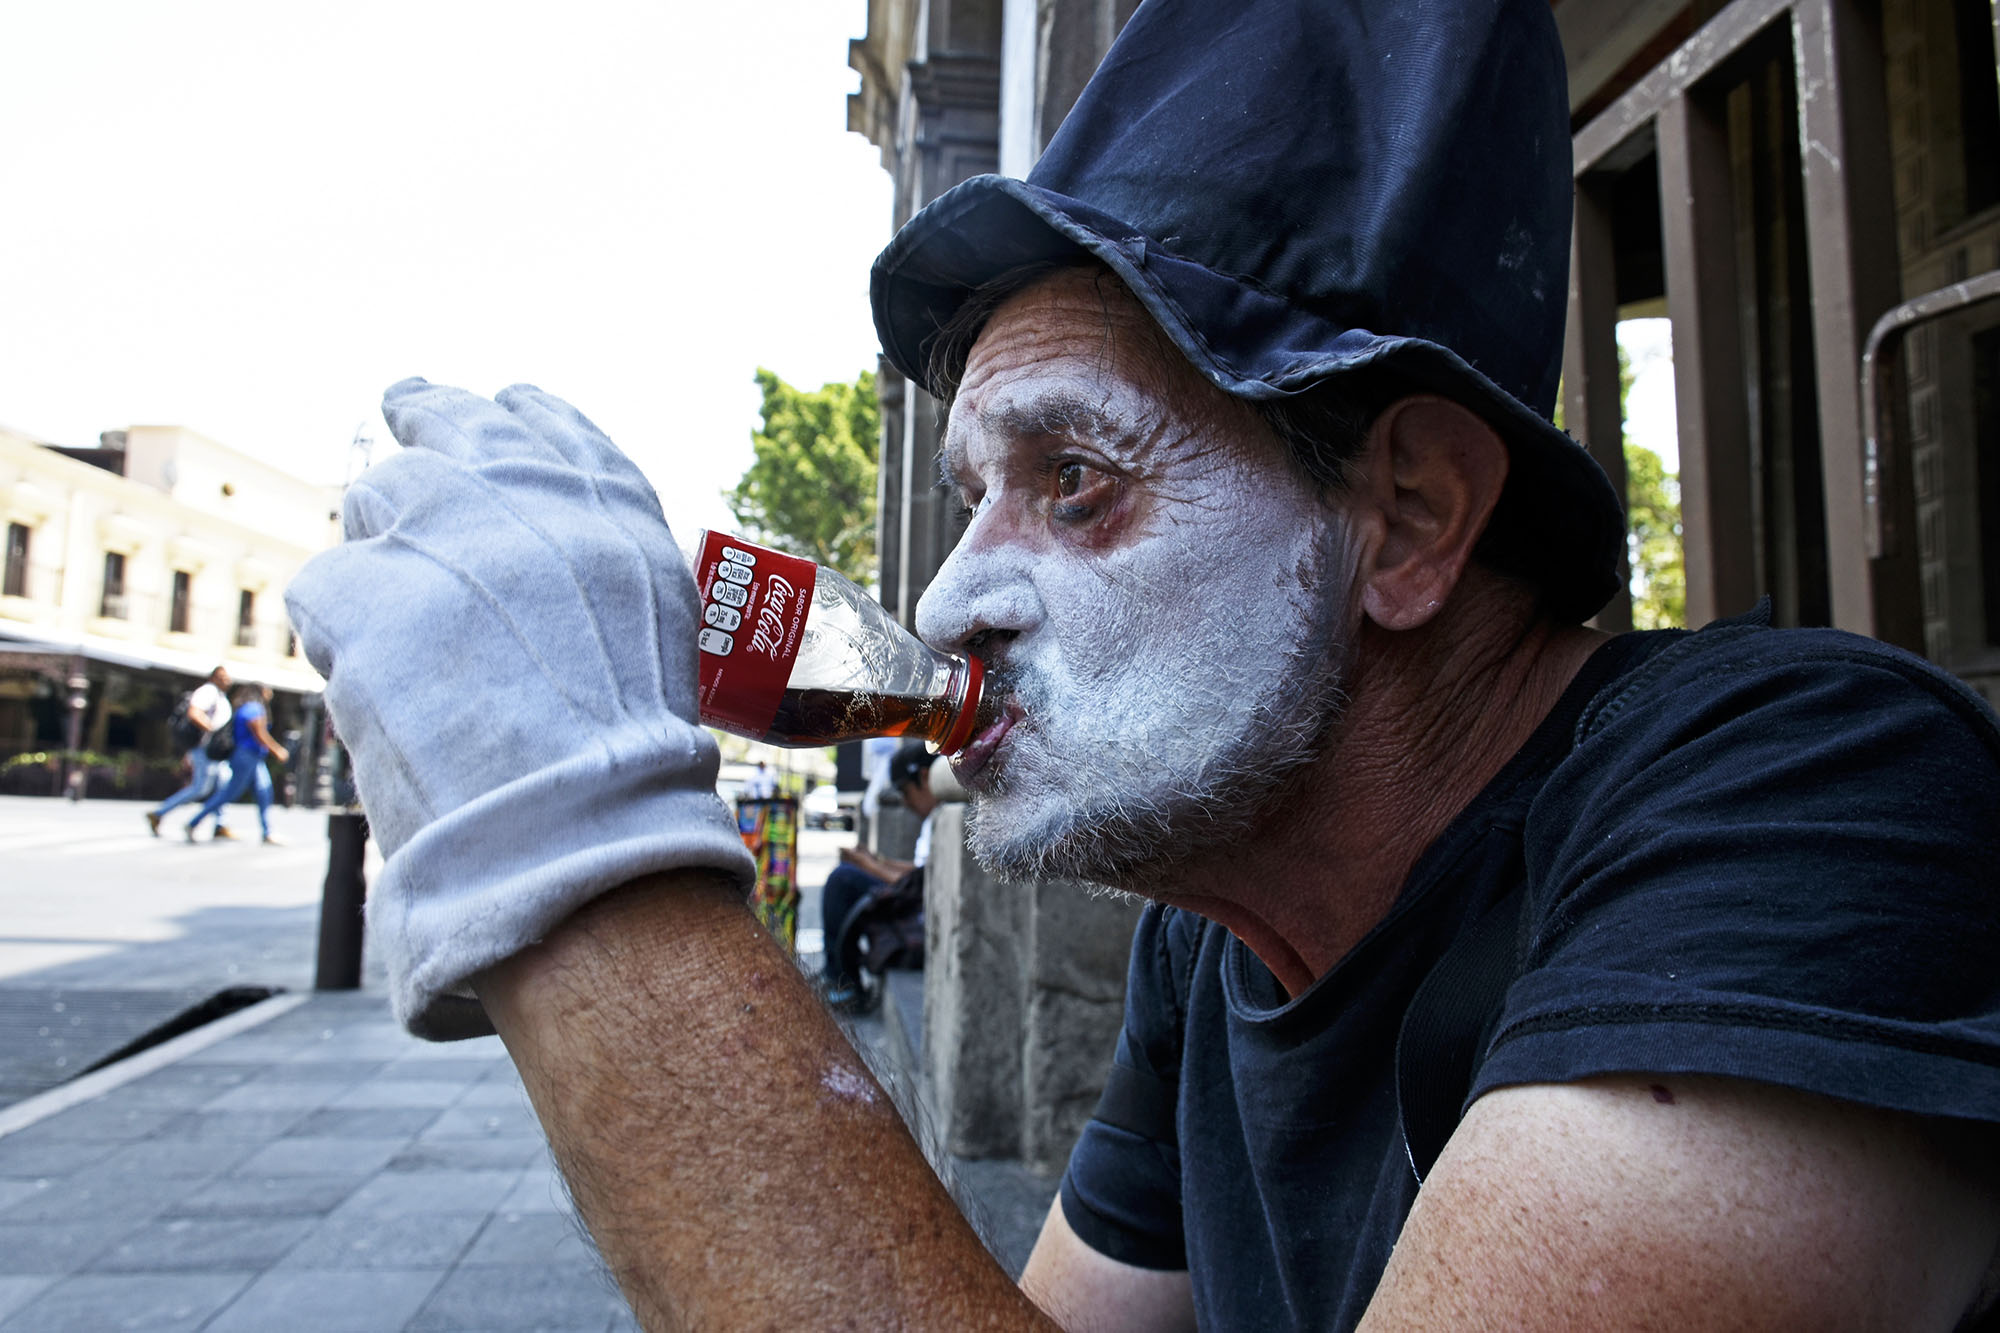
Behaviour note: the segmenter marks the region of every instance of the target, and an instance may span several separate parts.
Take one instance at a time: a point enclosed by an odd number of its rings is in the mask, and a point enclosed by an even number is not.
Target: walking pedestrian
[[[231,779],[229,761],[213,759],[206,753],[209,740],[218,728],[231,722],[232,708],[226,693],[232,684],[228,669],[218,664],[205,681],[184,699],[172,722],[172,735],[190,769],[190,782],[144,815],[155,838],[165,814],[191,800],[205,799]],[[231,838],[224,825],[223,815],[218,811],[214,837]]]
[[[262,842],[268,846],[279,842],[270,832],[268,813],[273,797],[273,785],[264,759],[267,753],[276,756],[281,763],[289,759],[289,751],[269,733],[267,722],[271,690],[265,685],[247,683],[235,689],[235,711],[230,723],[235,731],[235,748],[231,763],[232,772],[227,784],[202,805],[185,829],[186,840],[193,842],[200,822],[213,814],[217,820],[214,838],[228,838],[221,825],[221,810],[230,802],[254,789]]]

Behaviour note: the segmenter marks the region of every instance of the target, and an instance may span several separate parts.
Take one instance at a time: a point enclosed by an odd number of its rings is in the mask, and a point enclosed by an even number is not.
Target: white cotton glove
[[[653,871],[686,868],[718,869],[748,885],[755,868],[714,785],[720,756],[712,737],[696,724],[698,595],[652,490],[634,465],[573,407],[528,385],[504,389],[494,401],[413,378],[386,391],[383,413],[404,451],[363,473],[344,497],[345,544],[310,560],[287,590],[287,606],[308,658],[327,680],[328,711],[352,756],[362,798],[388,864],[368,903],[369,945],[387,962],[397,1017],[414,1034],[444,1041],[493,1031],[465,981],[535,942],[592,898]]]

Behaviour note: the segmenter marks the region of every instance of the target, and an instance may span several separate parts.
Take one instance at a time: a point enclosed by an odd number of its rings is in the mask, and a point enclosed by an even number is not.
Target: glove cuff
[[[415,1035],[439,1041],[490,1035],[494,1029],[466,984],[469,977],[544,939],[558,924],[596,897],[653,872],[701,868],[730,874],[748,890],[756,870],[729,810],[713,789],[719,758],[713,737],[692,727],[671,726],[664,733],[641,734],[636,728],[602,734],[586,752],[507,784],[433,821],[390,857],[368,906],[369,945],[387,964],[396,1019]]]

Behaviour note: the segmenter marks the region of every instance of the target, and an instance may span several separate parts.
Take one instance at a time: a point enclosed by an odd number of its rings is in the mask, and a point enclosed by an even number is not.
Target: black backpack
[[[219,761],[229,759],[233,754],[236,744],[235,730],[233,720],[227,720],[209,732],[203,748],[210,759]]]
[[[170,725],[170,737],[177,753],[185,753],[202,744],[208,734],[188,715],[193,695],[189,692],[181,697],[175,706]]]

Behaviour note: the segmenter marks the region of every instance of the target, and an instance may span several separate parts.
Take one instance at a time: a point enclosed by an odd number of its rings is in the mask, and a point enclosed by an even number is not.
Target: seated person
[[[911,861],[885,858],[859,846],[840,849],[841,862],[826,879],[821,898],[821,917],[825,946],[824,976],[828,1002],[838,1008],[858,1008],[866,1001],[860,978],[851,961],[843,961],[838,945],[843,927],[854,910],[869,893],[924,866],[928,859],[933,813],[939,801],[929,786],[929,770],[935,757],[924,742],[909,742],[900,747],[888,762],[887,785],[898,793],[904,805],[923,819]]]

